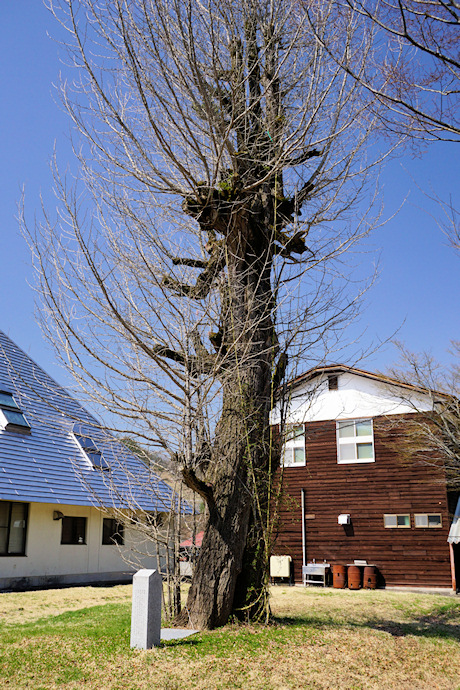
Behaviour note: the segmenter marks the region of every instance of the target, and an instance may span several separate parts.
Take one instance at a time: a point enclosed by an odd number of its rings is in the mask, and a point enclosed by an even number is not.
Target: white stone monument
[[[140,569],[133,577],[132,613],[130,646],[139,649],[148,649],[160,645],[161,631],[162,580],[161,574],[156,570]]]

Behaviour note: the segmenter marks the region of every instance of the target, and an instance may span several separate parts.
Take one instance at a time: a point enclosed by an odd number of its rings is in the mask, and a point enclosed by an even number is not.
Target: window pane
[[[10,507],[11,506],[10,502],[0,502],[0,528],[7,528],[9,523],[9,519]]]
[[[410,526],[410,516],[408,515],[397,515],[397,525],[398,527],[405,526]]]
[[[355,427],[354,422],[347,421],[345,422],[339,422],[339,438],[349,438],[355,436]]]
[[[284,451],[284,463],[286,466],[292,464],[293,460],[293,449],[291,448],[285,448]]]
[[[87,452],[87,455],[92,464],[94,468],[104,471],[110,471],[111,468],[108,462],[104,458],[100,452]]]
[[[384,515],[384,523],[385,527],[396,527],[397,525],[397,516],[395,515]]]
[[[373,459],[373,443],[357,443],[357,459]]]
[[[18,406],[14,400],[12,394],[4,392],[0,392],[0,407],[7,406],[11,407],[18,408]]]
[[[305,452],[303,448],[295,448],[294,451],[294,463],[297,464],[303,464],[305,461]]]
[[[421,515],[416,515],[414,516],[415,524],[416,527],[428,527],[428,516],[425,514],[419,514]]]
[[[356,422],[356,435],[359,436],[371,436],[372,434],[372,424],[371,420],[366,420],[362,421]]]
[[[92,439],[88,437],[76,435],[76,438],[80,445],[85,451],[90,452],[98,452],[96,445]]]
[[[13,411],[12,410],[2,409],[2,412],[6,418],[8,423],[11,424],[28,427],[29,426],[26,421],[22,413]]]
[[[304,436],[304,430],[303,425],[299,425],[301,426],[296,426],[293,430],[293,437],[297,439]]]
[[[81,544],[86,544],[86,518],[76,517],[78,518],[74,518],[76,522],[75,532],[76,538],[76,543]]]
[[[103,528],[102,545],[112,545],[117,544],[122,545],[124,542],[124,528],[122,524],[118,523],[115,519],[109,518],[103,518]]]
[[[61,544],[86,544],[86,518],[80,517],[64,517],[62,521]]]
[[[344,461],[347,460],[356,460],[356,448],[354,443],[348,443],[344,444],[340,444],[339,449],[340,456],[340,460]]]
[[[26,505],[21,503],[12,503],[9,541],[8,546],[8,553],[13,554],[24,554],[27,509]]]
[[[12,502],[0,502],[0,554],[5,555],[23,555],[25,552],[25,540],[27,524],[28,504]]]
[[[291,441],[294,439],[298,439],[304,435],[304,428],[303,424],[301,425],[291,426],[287,428],[286,427],[285,436],[286,441]]]
[[[441,515],[437,515],[433,514],[434,515],[428,515],[428,524],[430,527],[434,527],[441,526]]]
[[[8,530],[10,507],[11,503],[7,502],[0,502],[0,554],[7,554],[8,536]]]

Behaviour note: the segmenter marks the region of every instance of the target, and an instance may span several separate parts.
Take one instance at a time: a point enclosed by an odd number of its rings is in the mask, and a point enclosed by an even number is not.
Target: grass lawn
[[[36,592],[0,594],[0,688],[82,688],[131,690],[153,688],[168,690],[187,688],[210,689],[217,688],[280,689],[303,688],[355,688],[460,689],[460,599],[452,597],[384,591],[352,591],[275,587],[272,591],[272,606],[276,621],[271,627],[229,625],[217,631],[201,633],[183,641],[171,642],[150,651],[134,651],[129,648],[131,586],[103,588],[77,588]]]

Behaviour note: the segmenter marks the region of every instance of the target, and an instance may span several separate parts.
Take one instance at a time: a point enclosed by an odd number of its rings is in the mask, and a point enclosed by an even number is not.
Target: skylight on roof
[[[102,451],[98,448],[95,442],[91,437],[78,433],[74,430],[74,435],[77,441],[94,468],[103,471],[110,471],[110,466],[106,460],[104,459]]]
[[[19,409],[19,408],[13,397],[11,393],[0,391],[0,407],[8,407],[12,408]]]
[[[31,429],[24,415],[17,404],[13,396],[10,392],[0,391],[0,411],[5,421],[4,424],[4,430],[22,433],[30,433]]]

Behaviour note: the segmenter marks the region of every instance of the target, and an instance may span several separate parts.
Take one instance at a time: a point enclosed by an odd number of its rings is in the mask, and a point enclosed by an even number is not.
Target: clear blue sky
[[[26,189],[26,201],[29,219],[39,206],[40,190],[48,203],[52,203],[49,162],[56,139],[61,159],[70,154],[68,142],[69,122],[55,101],[52,84],[56,82],[65,55],[59,45],[47,35],[48,30],[55,38],[59,33],[54,20],[39,0],[4,0],[0,7],[1,110],[0,115],[1,176],[0,183],[0,280],[2,297],[0,303],[0,328],[61,383],[69,383],[65,374],[55,366],[52,352],[43,339],[34,319],[34,293],[29,285],[33,280],[28,248],[18,232],[17,207],[23,184]],[[386,215],[390,216],[408,195],[408,200],[396,217],[375,233],[371,244],[380,250],[380,279],[367,296],[367,305],[354,334],[366,329],[363,345],[386,339],[399,327],[397,338],[413,350],[430,350],[436,358],[446,362],[450,339],[459,339],[460,258],[453,253],[431,214],[441,213],[416,187],[424,188],[448,200],[450,195],[459,209],[458,181],[460,170],[460,144],[436,144],[426,148],[422,156],[415,158],[408,154],[388,165],[382,179]],[[362,363],[363,368],[382,370],[393,362],[398,354],[391,346],[386,346]]]

